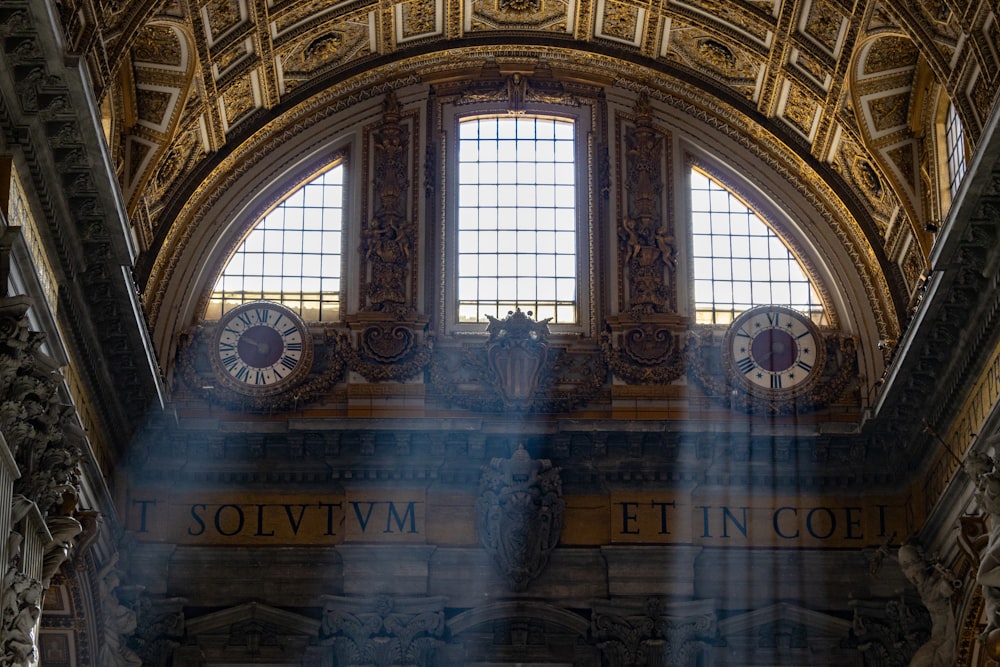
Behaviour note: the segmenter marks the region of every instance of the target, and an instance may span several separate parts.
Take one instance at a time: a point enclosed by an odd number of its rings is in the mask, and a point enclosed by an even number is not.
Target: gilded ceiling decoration
[[[943,93],[956,104],[973,148],[998,90],[1000,28],[995,14],[985,5],[963,14],[939,0],[915,0],[847,6],[833,0],[680,0],[662,5],[611,0],[472,0],[462,3],[439,0],[405,0],[388,4],[310,0],[265,3],[242,0],[193,0],[189,3],[65,1],[62,6],[66,43],[77,45],[89,68],[99,102],[108,97],[110,142],[145,258],[139,280],[155,279],[172,241],[190,221],[181,214],[194,194],[202,195],[204,174],[239,149],[239,142],[287,127],[279,116],[301,105],[326,104],[310,97],[337,85],[342,94],[380,95],[403,75],[420,77],[459,66],[447,56],[467,41],[527,47],[509,59],[551,57],[556,51],[577,49],[580,67],[598,64],[597,53],[606,54],[612,72],[628,62],[641,63],[658,87],[671,80],[709,100],[722,92],[738,112],[753,118],[803,159],[833,167],[828,185],[853,212],[859,226],[899,268],[913,264],[912,247],[926,256],[934,239],[923,231],[926,221],[938,220],[948,211],[925,191],[938,175],[926,163],[926,136],[935,121],[932,111]],[[400,59],[416,57],[426,69],[419,72]],[[436,41],[446,48],[435,60]]]

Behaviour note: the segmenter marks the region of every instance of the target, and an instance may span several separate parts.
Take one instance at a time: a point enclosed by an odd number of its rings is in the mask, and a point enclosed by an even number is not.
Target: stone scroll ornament
[[[497,569],[514,591],[523,591],[544,569],[561,536],[565,506],[563,499],[559,469],[552,466],[550,461],[533,459],[521,444],[509,459],[494,458],[491,463],[483,468],[478,499],[476,505],[478,531],[481,542],[490,555]]]
[[[627,667],[642,665],[657,665],[685,667],[695,664],[704,647],[717,643],[718,626],[715,613],[707,600],[671,604],[659,598],[648,598],[644,600],[622,600],[596,603],[591,620],[592,634],[609,667]]]

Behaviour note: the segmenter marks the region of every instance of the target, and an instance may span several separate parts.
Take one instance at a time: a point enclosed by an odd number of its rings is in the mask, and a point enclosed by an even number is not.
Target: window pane
[[[220,317],[226,312],[247,301],[265,298],[280,301],[309,321],[333,320],[338,316],[340,298],[341,216],[343,205],[343,165],[336,165],[293,193],[257,223],[234,253],[223,271],[211,297],[206,317]],[[320,277],[325,285],[320,291]]]
[[[697,322],[727,324],[737,315],[752,306],[771,304],[788,306],[804,312],[820,323],[825,321],[823,307],[811,282],[786,245],[764,221],[728,190],[702,172],[691,169],[691,189],[694,284]]]
[[[576,291],[576,235],[575,152],[573,123],[567,120],[526,116],[504,117],[466,119],[460,123],[461,147],[459,153],[461,181],[458,200],[460,228],[458,243],[459,321],[482,321],[485,313],[500,318],[516,307],[534,313],[536,320],[551,316],[556,324],[577,322]]]
[[[956,193],[966,170],[966,161],[964,141],[964,129],[956,108],[953,104],[949,104],[946,119],[947,160],[949,171],[949,185],[952,196]]]

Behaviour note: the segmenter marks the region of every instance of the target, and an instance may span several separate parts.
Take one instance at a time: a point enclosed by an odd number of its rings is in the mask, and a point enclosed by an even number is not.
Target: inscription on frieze
[[[514,564],[527,557],[518,541],[542,528],[526,517],[518,524],[489,527],[482,523],[489,505],[473,493],[428,494],[425,490],[379,488],[326,494],[179,494],[162,490],[139,491],[128,502],[127,527],[140,541],[211,545],[323,545],[381,543],[476,545],[484,535],[494,535],[493,550],[506,549]],[[664,489],[645,492],[615,492],[608,495],[562,496],[561,527],[548,547],[614,544],[683,544],[719,547],[820,548],[856,548],[884,542],[889,535],[911,533],[909,499],[877,496],[851,497],[819,496],[756,496]],[[500,537],[510,532],[515,541],[506,547]]]

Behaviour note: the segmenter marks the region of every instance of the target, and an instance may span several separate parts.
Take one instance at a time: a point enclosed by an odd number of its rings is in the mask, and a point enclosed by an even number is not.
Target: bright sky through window
[[[727,324],[744,311],[755,305],[785,305],[805,313],[818,323],[826,322],[822,304],[808,278],[786,245],[760,217],[729,191],[699,170],[691,169],[691,221],[695,286],[696,318],[699,323]]]
[[[205,317],[209,319],[218,319],[226,312],[246,301],[264,299],[280,302],[296,311],[305,321],[328,321],[336,318],[339,311],[341,272],[341,243],[344,168],[342,164],[333,167],[291,194],[256,225],[233,255],[216,284]]]
[[[956,193],[966,170],[966,161],[964,141],[964,129],[956,108],[953,104],[949,104],[947,111],[945,129],[947,149],[947,159],[949,174],[949,186],[952,196]]]
[[[577,239],[574,126],[569,120],[527,116],[469,118],[460,123],[459,139],[457,280],[458,318],[460,322],[483,322],[486,314],[501,318],[518,306],[522,311],[533,311],[535,320],[549,318],[557,324],[577,323]]]

